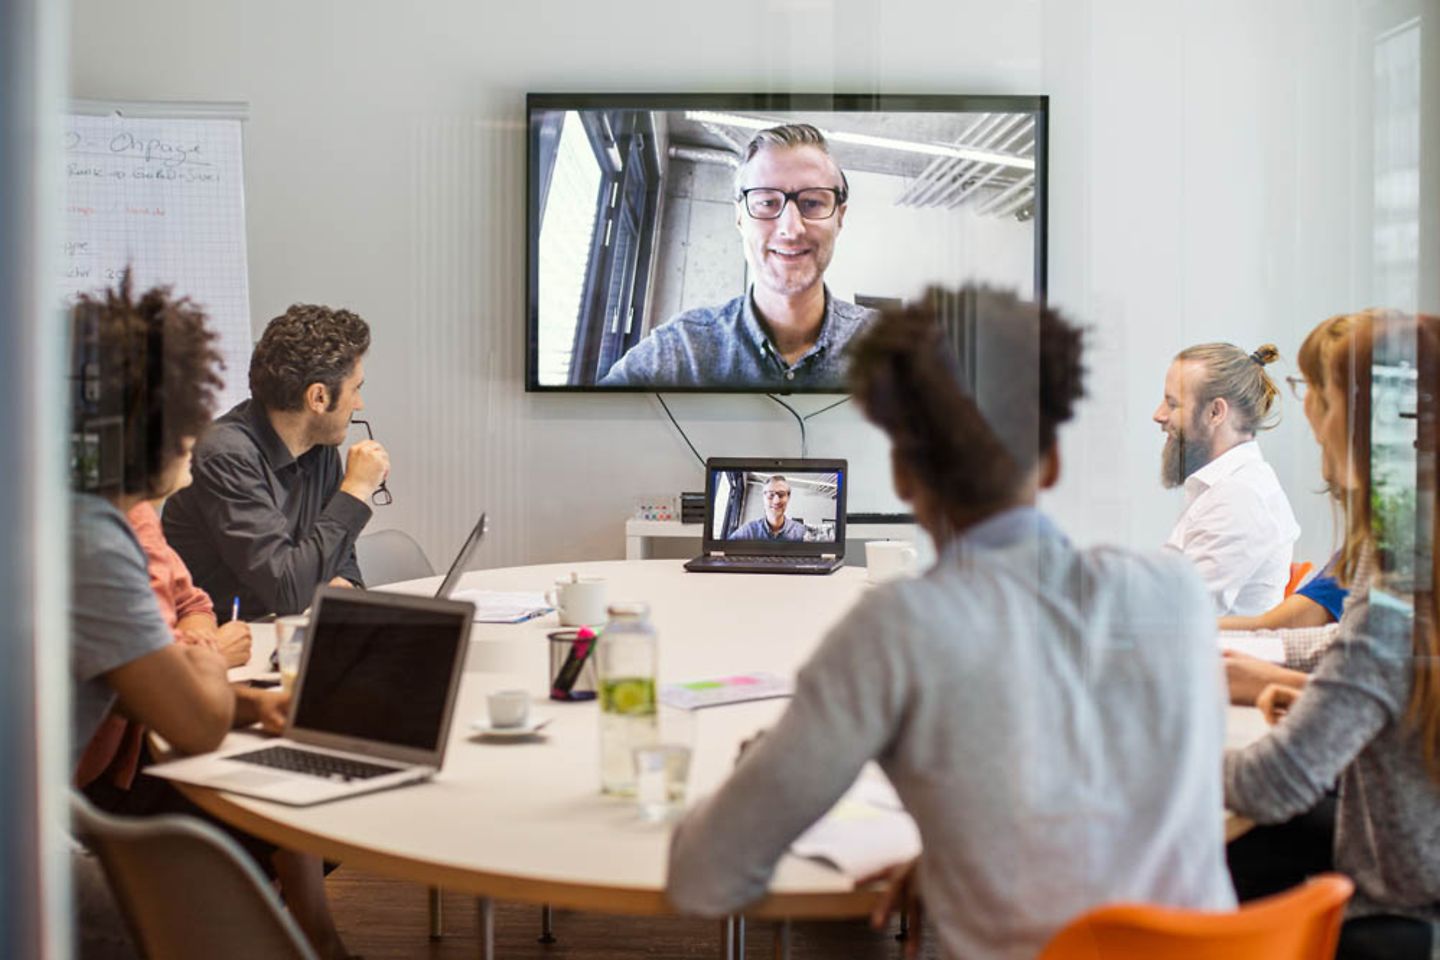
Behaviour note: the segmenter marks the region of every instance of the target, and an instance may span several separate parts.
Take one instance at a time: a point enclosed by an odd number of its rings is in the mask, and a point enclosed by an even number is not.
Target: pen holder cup
[[[595,650],[596,639],[592,636],[582,640],[579,636],[579,630],[561,630],[548,633],[549,657],[549,686],[551,700],[568,701],[592,700],[596,698],[597,680]]]

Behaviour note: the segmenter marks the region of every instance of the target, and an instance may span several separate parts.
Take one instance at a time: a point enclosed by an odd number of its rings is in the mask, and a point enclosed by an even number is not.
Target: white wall
[[[73,94],[86,97],[249,101],[246,142],[251,290],[257,326],[295,300],[317,300],[358,309],[376,330],[365,395],[379,438],[392,449],[395,502],[373,522],[416,532],[435,563],[443,565],[482,506],[495,520],[482,563],[617,556],[633,492],[703,489],[701,471],[650,397],[539,396],[523,394],[524,92],[552,90],[758,90],[1047,93],[1052,97],[1050,291],[1054,302],[1094,326],[1090,398],[1065,443],[1069,480],[1048,502],[1079,541],[1160,542],[1180,504],[1156,485],[1160,435],[1149,421],[1169,355],[1192,341],[1229,338],[1248,347],[1273,339],[1291,356],[1303,331],[1327,314],[1364,303],[1363,237],[1353,229],[1365,143],[1349,139],[1364,109],[1351,77],[1356,58],[1351,0],[1049,0],[1004,4],[949,0],[746,0],[726,5],[540,0],[530,3],[226,0],[77,0],[73,18]],[[765,398],[674,398],[673,408],[705,455],[798,453],[794,422]],[[810,453],[851,458],[854,509],[893,507],[884,442],[846,407],[812,421]],[[1265,443],[1306,527],[1303,554],[1320,559],[1330,540],[1328,507],[1313,491],[1317,460],[1297,412]],[[737,24],[772,23],[773,35],[757,44]],[[623,56],[599,45],[623,36],[638,44]],[[830,45],[798,44],[801,31]]]

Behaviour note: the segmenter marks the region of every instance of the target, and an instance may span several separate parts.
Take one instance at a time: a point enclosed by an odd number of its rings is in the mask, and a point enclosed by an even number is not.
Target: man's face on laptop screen
[[[716,539],[759,542],[835,542],[840,475],[833,473],[783,473],[766,471],[719,471],[714,484],[715,494],[712,519]]]

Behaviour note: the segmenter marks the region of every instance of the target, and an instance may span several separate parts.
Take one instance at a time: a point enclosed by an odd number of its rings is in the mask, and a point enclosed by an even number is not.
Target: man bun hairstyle
[[[296,411],[304,409],[304,392],[314,383],[322,383],[330,394],[329,410],[333,410],[338,402],[341,384],[353,371],[357,362],[368,350],[371,342],[368,324],[354,312],[317,305],[296,304],[268,323],[252,355],[249,373],[251,397],[267,410]]]
[[[742,151],[734,176],[734,187],[737,200],[739,199],[744,170],[752,159],[763,149],[790,149],[808,146],[817,148],[830,159],[840,177],[841,195],[838,202],[843,203],[848,199],[848,181],[843,171],[830,153],[829,144],[823,133],[815,126],[805,123],[793,123],[768,128],[757,131]]]
[[[156,286],[134,297],[132,271],[127,267],[115,288],[79,296],[71,311],[73,487],[105,495],[138,494],[148,498],[162,496],[167,469],[185,452],[184,439],[200,437],[212,418],[223,381],[218,372],[225,366],[215,344],[219,336],[208,327],[205,311],[187,297],[174,298],[170,287]]]
[[[1275,344],[1264,344],[1249,354],[1234,344],[1216,342],[1192,346],[1176,355],[1175,360],[1199,364],[1205,372],[1197,391],[1197,409],[1205,407],[1216,399],[1225,399],[1235,417],[1236,430],[1244,434],[1254,435],[1258,431],[1272,429],[1279,421],[1278,402],[1279,390],[1264,368],[1281,357]]]
[[[919,302],[883,312],[879,320],[851,344],[850,389],[869,420],[889,434],[895,454],[951,515],[960,516],[1011,502],[1042,455],[1054,447],[1059,425],[1073,418],[1075,402],[1083,395],[1082,332],[1053,310],[1019,299],[1014,293],[970,284],[956,291],[931,287]]]

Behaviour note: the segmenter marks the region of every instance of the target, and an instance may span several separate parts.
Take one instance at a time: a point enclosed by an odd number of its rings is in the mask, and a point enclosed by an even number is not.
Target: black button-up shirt
[[[353,543],[371,516],[371,507],[339,489],[344,474],[337,447],[317,446],[295,458],[274,430],[262,406],[247,399],[219,419],[196,446],[193,463],[194,485],[172,496],[162,512],[165,537],[187,564],[196,584],[209,593],[222,618],[238,596],[242,619],[252,619],[270,613],[284,615],[301,611],[310,604],[315,589],[338,576],[362,585]]]

